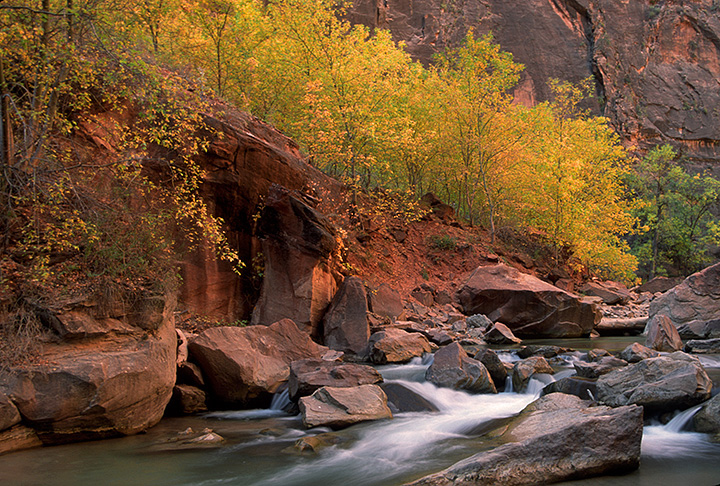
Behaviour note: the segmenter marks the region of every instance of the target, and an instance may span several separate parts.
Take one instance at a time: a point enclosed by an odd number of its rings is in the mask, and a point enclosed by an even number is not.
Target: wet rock
[[[627,361],[610,356],[605,356],[596,361],[591,363],[581,362],[575,362],[574,367],[578,376],[585,378],[594,379],[599,377],[614,370],[628,365]]]
[[[299,403],[304,425],[309,428],[320,426],[326,426],[335,429],[343,428],[364,421],[392,418],[392,413],[387,404],[387,397],[380,387],[376,385],[362,385],[358,387],[348,388],[322,387],[310,396],[301,398]]]
[[[190,343],[191,356],[200,364],[215,398],[226,405],[236,405],[265,404],[270,398],[289,377],[291,361],[309,358],[320,359],[327,349],[316,344],[289,319],[284,319],[269,326],[231,327],[219,327],[206,330]]]
[[[501,264],[477,268],[456,294],[457,299],[466,315],[483,314],[495,322],[499,321],[508,326],[517,337],[526,338],[577,337],[588,335],[600,318],[600,312],[595,305],[527,274],[520,273],[517,269]]]
[[[550,383],[543,388],[542,395],[548,395],[552,393],[561,393],[576,396],[584,400],[595,400],[596,394],[596,380],[577,376],[570,376]]]
[[[426,370],[425,379],[441,387],[466,390],[472,393],[498,393],[488,371],[481,362],[469,357],[462,347],[456,342],[442,348],[435,353],[433,364]]]
[[[517,392],[522,392],[526,387],[531,377],[535,374],[554,374],[554,371],[543,357],[539,356],[534,356],[514,363],[512,375],[513,390]]]
[[[426,353],[430,353],[432,349],[427,339],[422,334],[416,333],[410,333],[397,329],[387,329],[371,335],[369,344],[370,350],[370,357],[373,363],[379,364],[396,363],[403,363],[408,361],[415,357],[419,357]]]
[[[529,345],[521,348],[518,352],[518,356],[523,359],[533,356],[541,356],[545,358],[553,358],[560,354],[571,352],[573,349],[550,345]]]
[[[314,337],[319,338],[319,328],[324,312],[336,293],[337,285],[330,268],[330,259],[338,244],[334,227],[328,219],[285,189],[274,184],[270,188],[259,223],[259,231],[263,235],[262,248],[265,261],[264,277],[260,297],[253,311],[251,323],[255,325],[268,325],[286,318],[292,319],[301,330]]]
[[[630,363],[636,363],[642,361],[642,360],[659,356],[658,352],[649,348],[638,343],[633,343],[625,348],[620,354],[620,358]]]
[[[34,429],[21,425],[16,425],[8,429],[0,431],[0,455],[8,453],[36,447],[41,447],[43,443],[38,436]]]
[[[693,417],[694,430],[698,432],[713,434],[718,439],[720,439],[720,395],[717,395],[705,403],[702,407]]]
[[[496,322],[483,336],[484,340],[492,344],[517,344],[523,341],[516,337],[510,329],[504,324],[500,322]]]
[[[300,452],[309,452],[316,453],[328,447],[335,445],[341,442],[340,438],[336,435],[331,433],[326,433],[300,438],[294,444],[294,448]]]
[[[475,354],[474,359],[480,361],[485,367],[488,370],[497,390],[500,391],[504,390],[508,374],[507,369],[504,364],[493,350],[487,349],[481,349]]]
[[[331,349],[353,354],[360,357],[367,357],[370,329],[367,319],[367,298],[363,281],[358,277],[348,277],[342,284],[333,299],[323,319],[324,343]]]
[[[371,366],[350,363],[334,362],[312,359],[293,361],[290,366],[290,372],[288,384],[288,392],[291,400],[297,401],[300,397],[310,395],[323,386],[329,386],[337,388],[342,387],[353,387],[366,384],[377,384],[383,381],[381,374]]]
[[[689,353],[698,354],[720,354],[720,338],[714,338],[716,339],[698,340],[691,340],[686,343],[684,350]]]
[[[603,375],[597,381],[597,396],[598,402],[615,407],[630,404],[642,405],[648,412],[659,413],[688,408],[710,398],[712,382],[697,358],[681,352],[676,352],[669,355],[645,359],[639,362]]]
[[[650,348],[660,351],[672,352],[681,350],[683,346],[679,333],[668,317],[663,315],[659,315],[648,325],[646,341],[645,345]]]
[[[421,395],[415,392],[402,383],[391,382],[380,385],[388,399],[388,407],[392,410],[393,414],[397,413],[414,412],[435,412],[439,411],[438,407]]]
[[[370,311],[380,316],[389,318],[392,320],[399,319],[403,319],[404,310],[402,300],[400,294],[388,285],[384,283],[369,293],[369,297]]]
[[[704,323],[716,319],[720,312],[720,262],[688,277],[680,284],[651,302],[649,309],[649,318],[647,329],[661,316],[667,316],[674,326],[691,325],[697,321]]]
[[[643,422],[643,411],[641,407],[629,406],[613,409],[604,406],[594,407],[574,396],[554,393],[541,398],[529,406],[508,426],[507,430],[500,438],[505,444],[491,450],[478,453],[440,472],[413,482],[410,486],[446,486],[466,484],[481,485],[507,484],[512,485],[527,485],[544,484],[599,475],[623,473],[637,468],[639,464]]]

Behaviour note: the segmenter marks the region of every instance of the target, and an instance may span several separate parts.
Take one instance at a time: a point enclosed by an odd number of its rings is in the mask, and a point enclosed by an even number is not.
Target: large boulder
[[[415,357],[421,357],[423,354],[432,352],[432,349],[426,337],[419,333],[411,333],[398,329],[389,328],[371,335],[369,343],[370,353],[370,358],[372,362],[377,364],[402,363],[409,361]]]
[[[202,333],[189,344],[190,354],[202,369],[215,399],[225,405],[235,405],[242,406],[269,403],[270,395],[276,392],[289,378],[291,361],[310,358],[320,359],[327,348],[316,344],[289,319],[284,319],[268,326],[232,327],[228,326],[209,329]]]
[[[621,359],[630,363],[636,363],[642,361],[642,360],[659,356],[659,352],[638,343],[634,343],[629,345],[621,352],[619,356]]]
[[[350,388],[323,387],[319,389],[310,396],[301,398],[299,404],[304,425],[309,428],[323,426],[339,429],[364,421],[392,418],[392,413],[387,404],[387,397],[381,388],[376,385],[368,384]]]
[[[649,308],[649,317],[646,332],[660,316],[667,316],[675,327],[687,326],[691,328],[702,327],[709,321],[716,319],[720,313],[720,262],[690,276],[683,282],[652,301]]]
[[[543,484],[602,475],[624,473],[636,469],[639,465],[643,423],[643,409],[637,406],[629,406],[613,409],[605,406],[589,407],[589,403],[574,396],[554,393],[539,399],[528,407],[510,423],[506,431],[500,438],[505,444],[490,450],[481,452],[442,471],[413,482],[412,486],[489,485],[530,485]]]
[[[659,413],[687,408],[699,404],[711,396],[712,382],[697,358],[681,352],[676,352],[669,355],[646,359],[603,375],[597,380],[597,396],[598,402],[614,407],[632,404],[642,405],[647,411]]]
[[[382,374],[370,366],[357,364],[328,361],[315,359],[306,359],[291,362],[288,385],[288,392],[291,400],[297,401],[300,397],[310,395],[323,386],[337,387],[353,387],[368,384],[377,384],[383,382]]]
[[[468,356],[464,349],[456,341],[442,348],[435,353],[433,362],[427,370],[424,378],[438,386],[456,389],[462,389],[474,393],[497,393],[494,383],[488,371],[482,363]]]
[[[506,265],[500,264],[492,266],[480,267],[475,270],[468,280],[456,293],[456,298],[466,315],[477,314],[485,314],[494,322],[500,321],[508,326],[517,337],[524,338],[545,338],[588,336],[601,316],[596,304],[590,302]]]
[[[324,343],[331,349],[353,354],[362,357],[367,356],[370,333],[370,329],[367,318],[368,307],[367,302],[367,297],[362,279],[358,277],[348,277],[343,282],[335,296],[323,319]]]
[[[631,295],[627,288],[623,285],[615,282],[598,282],[592,281],[584,284],[579,290],[581,292],[586,295],[600,297],[604,303],[609,305],[622,304],[626,304],[631,300]]]
[[[7,370],[3,375],[0,390],[11,397],[26,426],[33,428],[44,444],[52,444],[139,433],[154,425],[161,419],[172,394],[176,364],[176,337],[173,318],[174,300],[150,295],[139,295],[134,305],[110,299],[101,304],[95,297],[84,297],[61,308],[37,308],[36,313],[46,323],[55,326],[72,323],[69,328],[78,329],[83,326],[94,331],[85,337],[73,332],[62,333],[58,328],[57,334],[66,337],[44,345],[41,357],[31,364]]]
[[[659,315],[648,325],[646,340],[645,346],[658,351],[672,352],[682,350],[683,344],[678,331],[667,316]]]
[[[304,331],[316,339],[320,337],[320,326],[321,320],[337,289],[335,277],[331,269],[331,258],[338,245],[338,239],[333,225],[328,219],[289,191],[274,184],[270,189],[259,223],[259,230],[262,237],[262,249],[265,265],[263,282],[260,297],[253,311],[251,323],[255,325],[268,325],[285,318],[291,319]]]

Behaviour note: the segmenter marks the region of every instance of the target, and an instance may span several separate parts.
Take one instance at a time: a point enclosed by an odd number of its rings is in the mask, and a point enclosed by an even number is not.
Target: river
[[[330,432],[326,429],[304,430],[299,417],[283,413],[281,399],[269,410],[214,412],[203,416],[166,419],[145,434],[125,438],[27,450],[0,457],[0,483],[4,486],[215,486],[387,486],[398,485],[446,467],[478,450],[491,448],[494,444],[482,436],[483,425],[516,414],[536,398],[544,383],[553,379],[548,374],[532,381],[526,393],[503,392],[497,395],[472,395],[459,391],[439,388],[421,380],[430,361],[416,360],[406,365],[378,367],[386,381],[402,383],[435,404],[440,412],[398,414],[391,420],[365,423],[331,434],[337,443],[317,453],[300,453],[292,446],[299,438]],[[687,431],[686,426],[694,413],[692,409],[679,414],[667,425],[653,424],[645,425],[640,469],[628,475],[616,477],[604,477],[566,483],[580,485],[675,485],[712,486],[720,483],[720,445],[710,442],[707,435]],[[198,433],[208,427],[226,439],[221,447],[178,450],[174,438],[189,427]],[[578,349],[601,346],[617,352],[630,342],[628,338],[610,338],[604,341],[573,341],[552,343]],[[708,356],[700,358],[718,385],[720,356]],[[512,353],[503,353],[503,359],[514,360]]]

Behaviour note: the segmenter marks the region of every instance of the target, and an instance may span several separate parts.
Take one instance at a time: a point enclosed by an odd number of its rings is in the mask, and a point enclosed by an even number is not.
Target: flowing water
[[[397,485],[443,468],[478,451],[498,445],[482,436],[502,419],[516,414],[534,399],[547,382],[572,372],[564,369],[554,376],[542,375],[533,379],[525,393],[506,392],[496,395],[471,395],[460,391],[438,388],[422,379],[430,363],[429,359],[404,365],[378,367],[386,381],[401,383],[435,404],[440,412],[398,414],[391,420],[365,423],[337,432],[321,428],[305,430],[299,418],[283,411],[288,404],[287,395],[278,395],[271,408],[266,410],[215,412],[204,416],[166,419],[146,434],[126,438],[28,450],[0,457],[0,484],[4,486],[28,485],[89,486],[157,486],[271,486],[386,486]],[[697,407],[679,414],[666,425],[654,424],[645,426],[640,469],[626,476],[597,478],[569,483],[581,485],[676,485],[710,486],[720,484],[720,445],[710,442],[707,435],[687,431],[688,425],[697,411]],[[198,432],[208,427],[226,439],[222,446],[188,449],[177,442],[178,433],[189,427]],[[300,453],[293,446],[298,439],[322,434],[333,439],[333,444],[317,453]],[[720,359],[716,356],[703,357],[703,364],[713,371],[720,370]],[[510,361],[518,358],[512,353],[501,353],[503,359]],[[562,345],[583,348],[576,342]]]

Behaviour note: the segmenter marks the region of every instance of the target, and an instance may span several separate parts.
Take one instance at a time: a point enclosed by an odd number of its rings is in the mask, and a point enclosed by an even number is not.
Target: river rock
[[[435,353],[433,362],[427,370],[425,375],[425,379],[441,387],[465,390],[474,393],[497,393],[496,388],[488,371],[481,362],[469,357],[462,347],[456,342],[442,348]]]
[[[532,375],[541,373],[548,374],[554,374],[554,371],[543,357],[539,356],[534,356],[517,362],[513,367],[512,378],[513,390],[517,392],[522,392],[527,386]]]
[[[669,355],[645,359],[639,362],[603,375],[597,381],[597,396],[598,402],[614,407],[632,404],[642,405],[647,411],[659,413],[688,408],[710,398],[712,382],[698,359],[682,352],[676,352]]]
[[[678,325],[677,329],[680,336],[686,339],[707,339],[720,338],[720,319],[713,319],[709,321],[696,320],[687,323]]]
[[[206,402],[206,393],[202,390],[192,385],[176,384],[173,389],[172,397],[166,412],[182,415],[187,415],[204,412],[208,410]]]
[[[587,354],[587,361],[592,362],[598,361],[604,357],[613,355],[610,352],[604,349],[600,348],[596,348],[591,350]]]
[[[695,323],[703,324],[717,318],[720,313],[720,262],[686,278],[683,282],[651,302],[649,309],[649,317],[646,332],[657,318],[662,315],[668,317],[674,326],[679,327],[685,325],[691,326]]]
[[[323,426],[339,429],[364,421],[392,418],[392,413],[387,404],[387,397],[379,386],[369,384],[351,388],[321,387],[310,396],[301,398],[299,402],[303,423],[308,428]]]
[[[426,337],[419,333],[411,333],[398,329],[391,328],[375,333],[371,335],[369,344],[370,350],[370,358],[372,362],[377,364],[398,363],[403,363],[408,361],[415,357],[419,357],[426,353],[433,351]]]
[[[596,380],[577,376],[569,376],[550,383],[543,388],[542,393],[544,395],[548,395],[552,393],[559,393],[577,396],[578,397],[584,400],[595,400],[596,394]]]
[[[323,319],[324,344],[331,349],[341,351],[361,357],[367,357],[370,329],[367,318],[367,297],[362,279],[358,277],[349,277],[344,280],[328,309]]]
[[[631,299],[631,294],[625,286],[619,283],[613,282],[596,282],[592,281],[584,284],[579,290],[582,293],[586,295],[600,297],[604,303],[609,305],[622,304],[627,304]]]
[[[500,322],[496,322],[483,336],[484,340],[492,344],[498,344],[507,345],[520,343],[522,340],[516,337],[510,329],[504,324]]]
[[[580,377],[594,379],[621,367],[627,366],[628,362],[624,360],[610,356],[605,356],[594,362],[590,363],[579,361],[573,364],[577,374]]]
[[[659,351],[673,352],[681,350],[684,347],[678,331],[667,316],[659,315],[648,325],[646,341],[645,345],[650,348]]]
[[[34,429],[20,424],[0,432],[0,455],[11,452],[42,446],[43,444]]]
[[[0,431],[6,430],[20,422],[21,417],[16,407],[4,393],[0,393]]]
[[[489,485],[537,485],[600,475],[626,473],[639,467],[643,422],[643,407],[629,406],[613,409],[605,406],[589,407],[589,403],[569,395],[554,393],[537,400],[512,421],[500,439],[507,443],[496,448],[478,453],[442,471],[413,482],[411,486]]]
[[[248,405],[256,402],[260,405],[269,402],[270,395],[278,391],[279,387],[289,379],[291,361],[309,358],[320,359],[327,348],[316,344],[289,319],[284,319],[269,326],[234,327],[230,326],[211,328],[200,334],[189,346],[191,355],[201,367],[215,398],[225,405]]]
[[[520,349],[517,354],[522,359],[538,355],[547,359],[555,357],[559,354],[566,353],[573,351],[572,349],[568,348],[551,345],[528,345],[530,346],[525,346]]]
[[[714,434],[717,439],[720,439],[720,393],[704,404],[700,410],[693,416],[694,431],[711,434]]]
[[[478,267],[456,294],[456,298],[466,315],[483,314],[495,322],[499,321],[507,325],[518,338],[547,338],[588,336],[602,315],[596,305],[513,268],[503,264],[484,267]]]
[[[418,412],[435,412],[439,411],[438,407],[418,393],[412,390],[402,383],[392,382],[380,384],[388,399],[388,405],[393,413]]]
[[[265,264],[263,281],[260,297],[253,311],[251,323],[255,325],[268,325],[286,318],[292,319],[299,328],[316,339],[320,338],[320,326],[322,318],[337,289],[336,281],[331,270],[331,258],[338,246],[336,231],[331,222],[324,216],[284,188],[274,184],[270,188],[259,222],[259,231],[262,237],[262,248]]]
[[[642,360],[659,356],[658,352],[649,348],[638,343],[633,343],[625,348],[620,354],[620,358],[630,363],[636,363],[642,361]]]
[[[686,343],[684,350],[689,353],[700,354],[720,354],[720,338],[714,338],[716,339],[696,340],[691,340]]]
[[[305,359],[291,362],[288,386],[290,400],[297,401],[300,397],[310,395],[323,386],[340,387],[354,387],[366,384],[377,384],[383,381],[381,374],[372,367],[358,364],[337,362],[313,359]]]
[[[369,293],[369,299],[370,311],[383,317],[387,317],[392,320],[399,319],[403,320],[404,309],[401,297],[399,293],[387,284],[383,283]]]
[[[507,378],[507,369],[504,364],[493,350],[487,349],[481,349],[475,354],[474,359],[480,361],[485,367],[488,370],[497,390],[500,391],[504,390]]]

